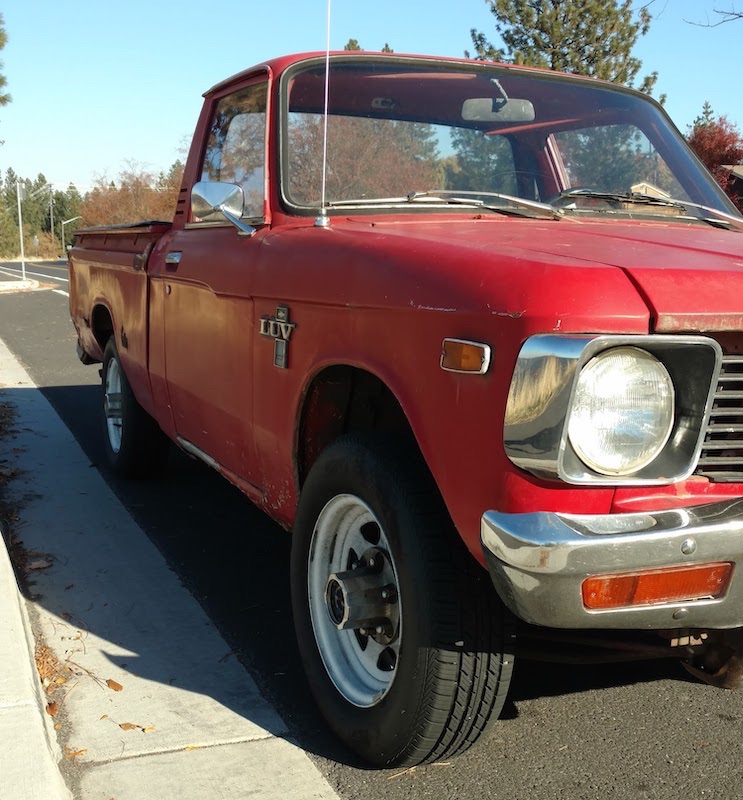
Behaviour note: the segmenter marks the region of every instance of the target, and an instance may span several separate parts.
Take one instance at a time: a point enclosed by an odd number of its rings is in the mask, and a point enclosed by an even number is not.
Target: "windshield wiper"
[[[327,205],[336,208],[343,207],[397,205],[412,203],[421,203],[453,205],[482,209],[507,215],[532,216],[524,212],[528,210],[537,211],[542,215],[553,219],[562,219],[565,213],[545,203],[494,192],[473,192],[450,190],[438,190],[436,191],[411,191],[407,195],[398,197],[346,199],[330,201]],[[484,196],[500,200],[512,205],[495,205],[487,203],[480,198]]]
[[[575,188],[562,191],[551,202],[552,204],[573,198],[584,198],[604,200],[610,202],[659,206],[686,210],[683,202],[671,199],[660,198],[650,195],[639,193],[624,193],[601,191],[584,188]]]
[[[486,191],[434,190],[436,191],[411,191],[407,197],[408,202],[441,202],[454,205],[469,205],[505,214],[516,214],[527,217],[517,209],[525,209],[537,211],[544,216],[554,219],[562,219],[564,215],[562,211],[542,202],[518,197],[508,194]],[[480,197],[486,197],[504,201],[517,207],[516,209],[505,206],[487,203]]]
[[[705,205],[696,203],[691,201],[673,199],[668,201],[684,206],[685,209],[692,208],[706,212],[712,215],[712,219],[705,217],[697,217],[700,219],[712,225],[722,225],[723,227],[732,226],[743,230],[743,218]]]
[[[599,191],[581,188],[563,190],[551,203],[558,203],[563,200],[582,197],[612,202],[671,208],[675,208],[687,213],[689,209],[697,209],[712,215],[712,218],[703,216],[694,216],[694,218],[714,226],[727,229],[731,226],[743,229],[743,219],[723,211],[687,200],[672,198],[662,198],[640,193],[619,193]]]

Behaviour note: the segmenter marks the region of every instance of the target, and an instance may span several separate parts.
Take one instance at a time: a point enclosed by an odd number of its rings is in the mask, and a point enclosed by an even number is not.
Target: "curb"
[[[32,291],[39,288],[39,282],[32,279],[28,279],[24,280],[16,280],[0,281],[0,293],[5,293],[23,291]]]
[[[69,800],[72,796],[62,778],[59,768],[61,753],[55,735],[45,711],[44,692],[34,662],[34,640],[25,602],[21,595],[6,547],[5,525],[0,523],[3,533],[0,548],[0,659],[3,666],[0,670],[0,753],[0,773],[4,787],[11,790],[14,800]]]
[[[271,800],[338,800],[337,794],[305,751],[290,738],[289,729],[246,670],[204,611],[97,471],[29,375],[0,338],[0,395],[16,407],[18,428],[8,460],[21,473],[12,483],[13,495],[26,497],[22,510],[24,546],[32,552],[48,553],[55,565],[34,575],[38,602],[21,598],[3,542],[0,557],[0,800],[104,800],[140,800],[145,797],[195,800],[220,797]],[[65,692],[64,726],[56,732],[34,662],[34,629],[58,661],[72,664],[75,681]],[[91,525],[89,501],[96,497],[96,523]]]

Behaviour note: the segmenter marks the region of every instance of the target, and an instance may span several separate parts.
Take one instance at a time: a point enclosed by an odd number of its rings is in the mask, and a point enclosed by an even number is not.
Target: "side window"
[[[218,101],[211,124],[202,167],[201,180],[234,183],[242,186],[245,199],[243,216],[252,218],[263,217],[266,122],[267,83],[261,83],[243,89],[225,97]]]

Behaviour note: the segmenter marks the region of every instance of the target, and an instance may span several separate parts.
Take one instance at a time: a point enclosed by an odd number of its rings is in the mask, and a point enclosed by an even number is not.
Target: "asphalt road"
[[[42,291],[0,295],[0,336],[23,364],[80,443],[87,454],[184,583],[197,598],[341,798],[501,798],[553,799],[646,798],[675,800],[680,796],[733,800],[741,796],[743,781],[743,693],[724,692],[695,682],[674,662],[660,661],[608,666],[572,666],[520,661],[505,714],[484,743],[451,762],[407,770],[372,771],[362,768],[345,748],[330,736],[310,699],[295,649],[288,593],[289,535],[253,507],[240,493],[201,464],[173,451],[167,475],[153,483],[124,483],[113,478],[104,467],[98,414],[98,369],[82,366],[75,357],[75,334],[68,318],[66,272],[60,263],[28,265],[31,276],[49,288]]]

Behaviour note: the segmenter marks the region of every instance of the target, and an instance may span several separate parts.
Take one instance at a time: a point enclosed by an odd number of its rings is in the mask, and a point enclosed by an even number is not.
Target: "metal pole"
[[[67,220],[61,222],[61,231],[62,235],[61,235],[63,251],[63,256],[67,256],[65,241],[64,230],[64,226],[82,218],[79,215],[74,217]]]
[[[20,249],[22,272],[22,280],[26,281],[25,260],[24,243],[22,219],[21,200],[21,188],[20,181],[17,181],[17,199],[19,223]]]
[[[55,249],[56,249],[55,235],[54,226],[54,216],[53,211],[54,201],[53,192],[53,188],[50,184],[50,232]]]

